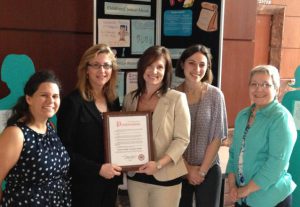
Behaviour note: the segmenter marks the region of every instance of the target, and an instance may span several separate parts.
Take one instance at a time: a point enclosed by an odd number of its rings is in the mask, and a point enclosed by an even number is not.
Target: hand
[[[229,190],[229,196],[232,202],[236,202],[238,199],[238,189],[235,185],[233,188],[232,186]]]
[[[250,193],[248,186],[243,186],[245,187],[241,187],[237,189],[237,194],[238,198],[243,198],[247,197]]]
[[[99,173],[100,175],[101,176],[107,179],[111,179],[115,177],[116,176],[122,175],[121,174],[122,168],[116,165],[108,163],[106,163],[102,165]]]
[[[244,198],[248,196],[252,193],[257,191],[260,190],[260,186],[258,186],[253,180],[249,180],[251,181],[245,186],[239,188],[238,191],[238,198]]]
[[[188,167],[188,171],[187,178],[190,184],[193,185],[199,185],[204,181],[204,177],[200,176],[199,172],[200,170],[200,166],[195,166],[189,165]]]
[[[156,172],[158,171],[156,162],[153,161],[149,161],[149,162],[140,167],[138,171],[136,172],[140,173],[144,173],[148,175],[152,175]]]

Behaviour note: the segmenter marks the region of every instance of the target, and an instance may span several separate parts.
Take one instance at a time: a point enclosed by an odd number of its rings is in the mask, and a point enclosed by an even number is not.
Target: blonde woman
[[[63,99],[61,107],[58,116],[58,132],[71,157],[72,193],[72,206],[107,207],[115,207],[118,185],[122,181],[120,167],[109,163],[105,163],[104,158],[103,121],[102,116],[103,112],[112,111],[120,111],[119,101],[116,95],[116,90],[117,66],[115,56],[109,47],[103,44],[93,46],[86,50],[82,57],[78,67],[78,80],[76,90]]]

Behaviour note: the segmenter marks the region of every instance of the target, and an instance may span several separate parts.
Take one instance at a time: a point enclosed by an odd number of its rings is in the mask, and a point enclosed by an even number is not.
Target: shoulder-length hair
[[[7,122],[7,126],[10,126],[15,124],[19,121],[21,121],[25,123],[29,123],[35,120],[31,112],[28,104],[26,100],[26,96],[33,96],[34,94],[38,89],[41,84],[47,82],[56,84],[59,88],[59,90],[61,90],[61,86],[60,82],[53,72],[51,71],[45,70],[43,71],[35,72],[29,79],[26,83],[24,89],[24,95],[19,98],[16,104],[13,108],[11,117],[9,118]]]
[[[173,68],[172,65],[172,61],[168,49],[162,46],[152,46],[147,49],[142,55],[139,60],[137,64],[138,78],[138,87],[136,91],[135,92],[135,97],[140,95],[145,92],[146,88],[146,84],[143,76],[147,67],[151,65],[154,62],[161,58],[165,58],[165,73],[163,78],[161,87],[158,89],[157,93],[161,94],[162,95],[166,93],[170,87],[171,86],[172,76],[172,72]]]
[[[117,97],[116,88],[117,78],[117,74],[118,68],[116,59],[115,55],[107,44],[97,44],[87,49],[81,58],[77,71],[78,80],[76,86],[83,99],[87,101],[93,101],[94,97],[92,93],[92,88],[90,83],[88,80],[87,75],[87,71],[89,63],[92,59],[96,57],[100,54],[107,54],[110,59],[112,63],[112,72],[110,80],[104,85],[103,89],[103,93],[104,95],[107,99],[109,103],[112,103]]]
[[[204,82],[211,84],[213,80],[212,65],[212,55],[210,51],[210,49],[205,46],[200,44],[195,44],[197,45],[193,45],[184,50],[180,57],[180,58],[177,62],[176,68],[175,71],[175,75],[178,77],[184,78],[184,70],[182,67],[185,61],[191,56],[198,52],[199,52],[204,55],[207,59],[207,64],[208,62],[207,69],[207,70],[204,76],[201,81]]]

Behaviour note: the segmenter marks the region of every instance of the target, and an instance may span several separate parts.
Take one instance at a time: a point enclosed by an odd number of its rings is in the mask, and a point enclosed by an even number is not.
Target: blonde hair
[[[94,97],[92,93],[92,88],[90,84],[87,76],[87,72],[89,61],[96,57],[100,54],[107,54],[110,59],[112,63],[112,72],[110,80],[104,85],[103,89],[103,93],[107,99],[109,103],[112,103],[117,97],[116,89],[117,77],[118,68],[116,59],[115,55],[107,44],[97,44],[87,49],[81,58],[78,68],[77,73],[78,79],[77,84],[76,86],[80,93],[83,99],[87,101],[93,101]]]

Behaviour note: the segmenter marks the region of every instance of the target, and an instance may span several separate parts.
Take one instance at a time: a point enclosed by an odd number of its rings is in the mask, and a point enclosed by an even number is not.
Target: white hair
[[[269,75],[272,79],[273,84],[275,89],[278,90],[280,86],[280,78],[278,70],[275,66],[269,65],[258,65],[251,70],[250,75],[250,81],[251,81],[254,74],[259,73],[265,73]]]

